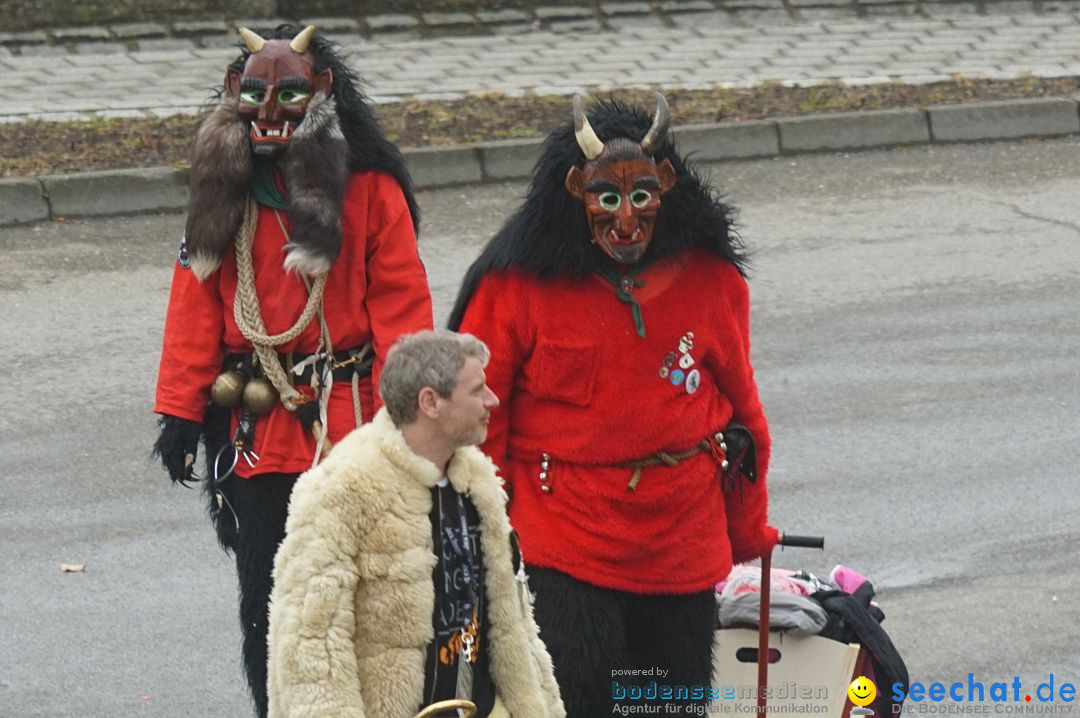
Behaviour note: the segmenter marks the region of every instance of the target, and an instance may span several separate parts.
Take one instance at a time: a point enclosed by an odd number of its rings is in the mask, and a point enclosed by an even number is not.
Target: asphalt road
[[[740,209],[741,234],[753,251],[754,360],[775,440],[772,473],[772,522],[792,532],[826,534],[825,553],[785,551],[777,564],[826,572],[836,561],[861,569],[877,584],[889,631],[917,682],[1020,679],[1026,692],[1049,678],[1080,684],[1080,521],[1074,469],[1080,462],[1080,223],[1080,145],[1064,140],[799,157],[713,166],[714,181]],[[229,559],[218,550],[196,494],[174,487],[148,456],[155,432],[151,406],[170,267],[183,225],[180,215],[55,223],[0,231],[0,345],[6,347],[0,447],[0,716],[240,716],[249,710],[239,667],[235,578]],[[441,322],[466,265],[525,190],[520,183],[425,192],[419,197],[426,214],[422,248]],[[85,573],[60,573],[64,563],[86,563]]]

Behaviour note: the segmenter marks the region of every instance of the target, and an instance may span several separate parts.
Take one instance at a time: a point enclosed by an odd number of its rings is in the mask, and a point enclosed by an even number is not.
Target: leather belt
[[[335,382],[350,382],[355,374],[362,378],[371,374],[374,361],[374,352],[369,349],[365,352],[365,348],[371,346],[366,344],[360,347],[336,352],[332,355],[332,374]],[[299,374],[293,372],[292,368],[310,358],[312,354],[294,353],[278,354],[279,360],[293,384],[310,385],[313,371],[317,366],[321,368],[326,359],[306,364]],[[226,355],[225,368],[235,368],[250,374],[252,363],[252,354],[235,354],[231,353]]]

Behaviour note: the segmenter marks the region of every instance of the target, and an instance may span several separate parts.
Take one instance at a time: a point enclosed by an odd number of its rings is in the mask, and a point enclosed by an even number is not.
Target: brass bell
[[[258,416],[263,416],[271,412],[278,401],[278,393],[271,383],[264,378],[256,378],[247,382],[243,392],[243,406]]]
[[[229,370],[218,375],[213,382],[210,392],[211,401],[217,406],[225,408],[233,408],[239,405],[242,399],[247,377],[242,372],[235,370]]]

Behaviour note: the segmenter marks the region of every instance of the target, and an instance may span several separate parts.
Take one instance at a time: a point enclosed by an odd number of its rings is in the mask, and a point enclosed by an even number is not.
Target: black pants
[[[669,705],[661,715],[698,715],[708,699],[648,699],[651,682],[659,697],[664,687],[702,687],[705,696],[712,682],[712,646],[717,617],[714,590],[685,595],[641,595],[595,587],[552,569],[528,568],[530,587],[536,594],[534,609],[541,636],[551,655],[568,718],[595,718],[612,714],[615,705]],[[653,671],[651,675],[632,675],[633,670]]]
[[[266,474],[247,479],[229,477],[230,500],[235,510],[239,528],[234,548],[239,582],[240,604],[239,613],[243,637],[242,653],[245,672],[257,716],[265,718],[268,708],[267,679],[267,658],[268,606],[272,585],[272,575],[274,556],[285,534],[285,526],[290,496],[297,478],[297,474]]]

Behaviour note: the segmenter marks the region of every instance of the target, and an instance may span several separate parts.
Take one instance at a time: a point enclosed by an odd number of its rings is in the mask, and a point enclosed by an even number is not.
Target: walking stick
[[[758,658],[758,692],[757,705],[759,714],[765,713],[768,678],[769,649],[770,607],[771,575],[771,549],[761,556],[761,592],[760,596]],[[824,549],[824,537],[787,535],[782,532],[777,545],[784,546]]]

